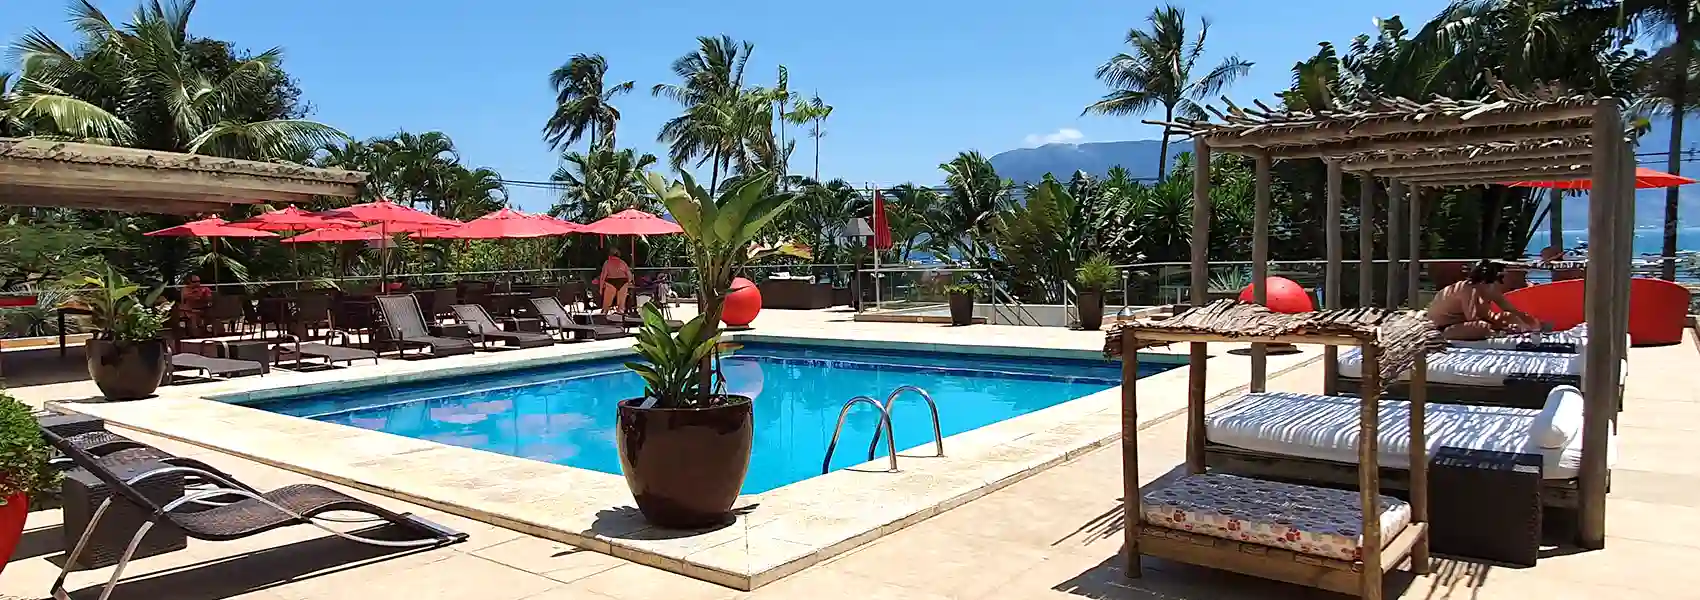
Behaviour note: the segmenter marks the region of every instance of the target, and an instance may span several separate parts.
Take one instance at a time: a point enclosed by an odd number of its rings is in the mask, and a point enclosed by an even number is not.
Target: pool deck
[[[854,472],[810,498],[786,498],[782,489],[744,499],[757,505],[737,525],[711,533],[667,540],[630,518],[630,499],[617,477],[612,491],[552,474],[536,497],[515,486],[539,475],[513,464],[494,477],[464,461],[494,456],[376,434],[386,440],[341,434],[306,443],[301,436],[323,435],[309,426],[268,433],[225,413],[202,413],[192,398],[257,385],[250,380],[169,388],[173,396],[131,403],[75,406],[92,412],[119,407],[112,420],[177,437],[176,429],[194,429],[195,444],[160,439],[166,449],[198,456],[264,488],[316,479],[302,470],[332,482],[360,484],[355,493],[400,510],[413,510],[473,534],[459,546],[398,556],[367,552],[303,527],[225,544],[192,543],[188,551],[136,561],[115,598],[550,598],[1067,598],[1288,598],[1333,596],[1192,567],[1158,562],[1141,580],[1126,580],[1120,569],[1120,454],[1114,450],[1116,408],[1079,400],[1056,408],[1082,407],[1031,421],[1013,441],[949,437],[946,459],[926,458],[928,446],[905,452],[904,473]],[[1694,431],[1700,405],[1700,357],[1691,338],[1684,345],[1634,350],[1605,551],[1572,553],[1557,549],[1535,569],[1515,569],[1444,563],[1434,576],[1390,584],[1390,595],[1414,598],[1497,598],[1700,597],[1699,575],[1682,570],[1700,558],[1700,546],[1688,533],[1700,519],[1700,469],[1684,458],[1700,450]],[[758,320],[759,334],[1088,351],[1101,346],[1101,334],[1049,329],[988,326],[960,327],[847,322],[847,313],[774,311]],[[859,528],[865,531],[780,567],[800,571],[749,594],[626,560],[614,543],[690,550],[694,564],[739,566],[721,557],[741,553],[744,566],[759,567],[795,554],[811,531],[823,542]],[[1185,421],[1171,418],[1184,402],[1184,368],[1142,381],[1141,473],[1153,479],[1180,464]],[[56,570],[58,510],[32,513],[25,545],[0,581],[0,594],[42,598]],[[502,497],[548,507],[504,528],[456,516],[455,498],[481,505]],[[531,358],[518,351],[439,361],[389,362],[367,369],[387,375]],[[573,529],[586,508],[603,515],[580,532],[608,536],[609,553],[577,550],[535,528]],[[1272,389],[1310,391],[1320,386],[1320,367],[1306,354],[1271,368],[1298,367],[1272,379]],[[1244,383],[1244,357],[1213,351],[1211,393],[1223,395]],[[33,402],[77,400],[94,394],[86,382],[14,388],[12,393]],[[397,482],[447,494],[421,507],[368,492]],[[355,370],[266,376],[266,384],[311,385],[311,377],[352,377]],[[843,511],[816,514],[791,530],[779,528],[788,510],[810,511],[811,504]],[[396,461],[410,455],[428,456],[432,472],[408,476]],[[285,451],[297,462],[288,470],[225,453],[257,458]],[[111,574],[109,569],[75,574],[72,589],[87,588]],[[894,500],[935,497],[946,495],[945,509]],[[856,523],[864,512],[889,521],[874,531]],[[1161,377],[1179,373],[1174,393],[1158,393]],[[378,485],[339,475],[384,477],[384,468],[398,472]],[[585,344],[550,351],[608,351]],[[222,404],[230,411],[284,417]],[[354,465],[384,460],[382,469]]]

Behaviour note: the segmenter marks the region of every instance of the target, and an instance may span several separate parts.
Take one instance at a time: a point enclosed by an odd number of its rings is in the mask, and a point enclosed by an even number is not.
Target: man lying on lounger
[[[1427,315],[1442,331],[1443,337],[1450,340],[1470,341],[1483,340],[1498,334],[1546,330],[1550,327],[1520,310],[1505,299],[1499,289],[1504,279],[1504,264],[1489,260],[1482,260],[1473,267],[1466,279],[1448,286],[1437,293],[1428,308]],[[1500,308],[1499,313],[1493,310],[1494,305]]]

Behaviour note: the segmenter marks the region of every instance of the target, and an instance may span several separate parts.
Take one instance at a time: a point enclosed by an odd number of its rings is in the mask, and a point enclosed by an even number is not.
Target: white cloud
[[[1084,135],[1080,130],[1072,128],[1061,128],[1055,132],[1046,134],[1029,134],[1024,139],[1026,145],[1035,147],[1047,144],[1062,143],[1076,143],[1084,139]]]

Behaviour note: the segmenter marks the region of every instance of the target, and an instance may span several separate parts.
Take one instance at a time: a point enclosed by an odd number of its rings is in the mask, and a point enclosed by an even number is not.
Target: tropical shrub
[[[1101,292],[1114,284],[1117,278],[1117,271],[1107,256],[1103,254],[1097,254],[1084,261],[1076,271],[1076,282],[1082,291]]]
[[[68,287],[81,290],[67,305],[77,305],[90,311],[90,322],[97,330],[95,338],[123,342],[156,340],[164,328],[169,310],[158,301],[164,286],[157,286],[144,294],[140,285],[130,282],[126,277],[110,266],[105,266],[102,270],[89,273],[70,279]]]
[[[49,465],[49,447],[43,438],[30,408],[4,392],[0,392],[0,505],[5,505],[8,498],[18,493],[32,494],[57,488],[60,473]]]

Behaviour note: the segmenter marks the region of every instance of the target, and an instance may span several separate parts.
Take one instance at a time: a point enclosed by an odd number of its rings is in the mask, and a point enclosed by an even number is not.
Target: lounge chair
[[[468,354],[476,350],[471,340],[434,336],[430,335],[428,327],[416,299],[410,294],[376,296],[390,340],[395,344],[398,358],[402,356],[406,345],[411,344],[427,346],[430,356],[438,357]]]
[[[629,334],[624,328],[611,325],[582,324],[577,322],[573,316],[557,298],[550,297],[530,298],[546,329],[557,330],[565,339],[569,333],[582,339],[609,339],[628,336]]]
[[[1359,398],[1291,393],[1251,393],[1212,410],[1205,420],[1207,464],[1214,470],[1246,476],[1337,485],[1357,484]],[[1533,409],[1428,403],[1424,437],[1431,454],[1443,446],[1533,454],[1544,457],[1542,500],[1547,506],[1575,508],[1577,497],[1577,479],[1582,459],[1582,395],[1575,387],[1561,386],[1551,390],[1542,406]],[[1408,401],[1386,400],[1381,402],[1378,448],[1384,486],[1407,489],[1410,434]],[[1617,435],[1613,432],[1607,447],[1608,465],[1614,460]]]
[[[1581,386],[1583,355],[1496,349],[1454,348],[1433,355],[1429,358],[1427,383],[1431,402],[1538,409],[1543,406],[1551,389],[1560,385]],[[1338,389],[1347,392],[1360,390],[1361,352],[1354,348],[1340,351]],[[1408,372],[1387,387],[1387,394],[1396,397],[1409,397]],[[1627,363],[1621,375],[1627,377]]]
[[[217,380],[250,375],[265,375],[269,370],[269,366],[266,362],[207,356],[193,353],[173,353],[170,358],[168,372],[174,380],[176,371],[186,370],[198,371],[207,379]],[[224,342],[210,341],[222,345]],[[202,340],[202,345],[209,342]]]
[[[1465,348],[1511,350],[1577,354],[1583,354],[1588,340],[1588,325],[1584,323],[1567,330],[1548,332],[1535,332],[1492,337],[1484,340],[1470,341],[1449,341],[1450,346]]]
[[[65,585],[66,578],[94,534],[123,535],[111,527],[99,528],[102,519],[115,502],[128,502],[151,513],[131,538],[98,599],[105,600],[111,595],[142,538],[155,526],[173,527],[198,540],[219,542],[243,539],[275,529],[297,525],[312,525],[343,539],[376,546],[395,548],[419,548],[452,544],[465,540],[467,536],[410,514],[398,514],[317,484],[296,484],[260,494],[215,473],[186,466],[166,466],[122,480],[104,462],[51,431],[43,430],[42,435],[78,467],[86,470],[107,485],[112,492],[94,512],[75,547],[71,551],[50,591],[54,598],[69,598]],[[333,529],[318,520],[322,514],[337,511],[362,512],[420,535],[419,539],[403,540],[376,539]],[[148,498],[133,486],[155,477],[170,474],[189,475],[218,484],[210,489],[197,490],[162,504]],[[201,501],[219,497],[241,497],[240,501],[207,507]]]
[[[474,304],[457,304],[451,306],[457,321],[468,326],[470,333],[482,341],[499,340],[510,346],[517,346],[521,348],[532,348],[552,345],[555,340],[547,334],[504,330],[494,319],[483,306]]]
[[[280,363],[287,361],[298,364],[309,358],[324,360],[326,365],[334,365],[338,362],[352,363],[361,360],[372,360],[376,365],[380,357],[376,351],[352,347],[353,335],[339,330],[329,330],[325,343],[302,343],[299,338],[287,334],[283,336],[284,342],[274,346],[278,354]],[[342,345],[335,344],[334,339],[342,339]]]
[[[173,466],[184,466],[207,472],[251,491],[256,491],[236,481],[234,477],[210,465],[195,459],[176,456],[154,447],[107,431],[101,430],[72,435],[64,438],[68,443],[109,464],[115,462],[130,462],[138,460],[153,460]],[[74,467],[74,463],[69,457],[61,455],[50,460],[50,463],[68,469]],[[208,480],[199,483],[214,483]]]

